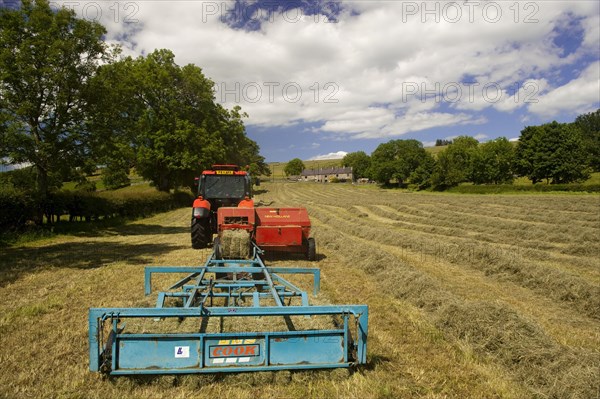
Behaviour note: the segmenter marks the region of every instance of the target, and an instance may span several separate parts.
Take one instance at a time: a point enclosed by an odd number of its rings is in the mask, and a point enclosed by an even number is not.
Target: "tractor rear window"
[[[245,176],[219,175],[207,175],[205,182],[205,198],[243,198],[245,194]]]

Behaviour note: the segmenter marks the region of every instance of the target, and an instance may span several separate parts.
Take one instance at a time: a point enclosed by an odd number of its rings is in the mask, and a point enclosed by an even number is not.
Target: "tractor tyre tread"
[[[191,233],[192,249],[202,249],[207,247],[210,240],[209,238],[210,230],[208,224],[193,218],[191,228]]]

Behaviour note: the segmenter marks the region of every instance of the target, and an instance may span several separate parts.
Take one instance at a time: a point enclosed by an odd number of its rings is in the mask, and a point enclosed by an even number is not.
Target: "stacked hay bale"
[[[223,259],[250,259],[251,255],[250,235],[248,231],[240,229],[236,229],[234,230],[225,230],[221,233],[220,240],[220,253]]]

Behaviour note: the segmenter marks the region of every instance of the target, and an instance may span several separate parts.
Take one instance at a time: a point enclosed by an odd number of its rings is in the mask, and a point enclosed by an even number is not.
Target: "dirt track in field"
[[[292,183],[262,185],[257,198],[276,206],[306,206],[313,222],[322,277],[322,291],[315,303],[367,303],[370,307],[368,365],[355,372],[337,371],[264,373],[221,376],[195,376],[105,379],[87,371],[87,311],[88,307],[153,306],[156,298],[143,296],[143,265],[191,265],[203,263],[210,250],[193,251],[189,244],[189,209],[182,209],[99,232],[60,237],[0,250],[0,397],[210,397],[374,397],[581,397],[597,397],[600,360],[600,267],[599,262],[600,197],[596,195],[464,195],[420,194],[336,185]],[[272,262],[277,265],[308,266],[308,261],[294,258]],[[308,289],[308,281],[300,278],[297,282]]]

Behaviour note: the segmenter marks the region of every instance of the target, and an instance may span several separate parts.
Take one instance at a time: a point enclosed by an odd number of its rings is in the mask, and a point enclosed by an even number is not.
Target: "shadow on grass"
[[[358,371],[371,371],[375,370],[378,366],[383,365],[391,362],[391,358],[385,356],[374,354],[368,354],[368,359],[366,364],[360,365],[355,368],[351,369],[355,372]]]
[[[193,379],[193,385],[200,387],[204,385],[225,381],[228,373],[203,373],[195,374],[191,373],[189,374],[166,374],[144,375],[128,375],[128,377],[105,375],[104,378],[114,384],[118,384],[122,382],[123,378],[127,378],[128,382],[131,386],[138,387],[158,386],[168,390],[171,387],[175,387],[190,383],[190,379]]]
[[[74,242],[60,243],[37,247],[27,247],[5,248],[1,250],[0,265],[0,287],[16,280],[24,275],[41,269],[50,268],[87,269],[97,268],[113,262],[124,262],[130,265],[141,265],[150,263],[153,257],[179,249],[188,248],[185,246],[155,243],[151,244],[131,244],[112,242],[91,241],[87,242]]]
[[[53,237],[59,235],[64,235],[80,237],[98,237],[111,236],[134,235],[173,234],[188,233],[190,230],[189,226],[165,226],[150,224],[128,224],[131,220],[120,218],[106,218],[108,219],[95,220],[90,222],[78,221],[61,221],[51,225],[47,224],[40,226],[27,226],[17,231],[0,232],[0,249],[5,248],[18,243],[30,242]]]
[[[124,236],[131,235],[135,236],[144,235],[160,235],[173,234],[190,233],[190,226],[166,226],[150,224],[128,224],[126,225],[121,225],[112,227],[108,227],[76,231],[71,233],[63,233],[66,234],[81,237],[119,236]]]
[[[307,260],[306,254],[303,252],[285,252],[265,251],[265,253],[262,257],[263,260],[267,262],[278,261],[290,261]],[[317,253],[315,262],[319,262],[328,258],[323,254]]]

